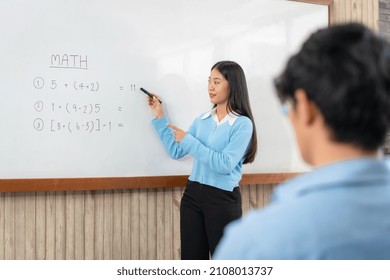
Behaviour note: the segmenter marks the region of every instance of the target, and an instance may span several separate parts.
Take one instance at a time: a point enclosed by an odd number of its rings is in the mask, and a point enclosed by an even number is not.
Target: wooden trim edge
[[[0,192],[39,192],[44,191],[97,190],[105,190],[139,188],[153,188],[176,187],[185,187],[188,175],[182,175],[180,176],[163,176],[141,177],[113,177],[91,178],[49,178],[27,179],[0,179]],[[277,184],[282,182],[295,176],[300,173],[262,173],[258,174],[244,174],[242,180],[240,181],[240,185],[254,184]]]
[[[290,1],[306,3],[311,4],[327,5],[329,6],[334,3],[332,2],[335,0],[288,0]]]

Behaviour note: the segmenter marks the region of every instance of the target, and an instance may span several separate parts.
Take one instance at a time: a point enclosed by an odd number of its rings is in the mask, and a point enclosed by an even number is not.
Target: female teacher
[[[250,105],[245,75],[242,69],[237,63],[230,61],[222,61],[215,64],[211,69],[208,85],[209,98],[213,106],[212,110],[197,117],[188,130],[184,131],[168,122],[164,114],[163,107],[156,96],[147,100],[155,118],[152,122],[158,134],[168,153],[172,158],[177,159],[189,154],[194,158],[193,168],[189,178],[181,201],[180,212],[181,259],[208,259],[213,253],[222,236],[224,227],[231,221],[241,217],[242,213],[241,193],[238,184],[242,176],[242,165],[253,162],[256,154],[257,146],[256,130]]]

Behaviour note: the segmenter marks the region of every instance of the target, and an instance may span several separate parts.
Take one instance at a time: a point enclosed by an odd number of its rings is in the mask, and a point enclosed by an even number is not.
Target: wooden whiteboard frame
[[[330,24],[331,20],[330,18],[331,14],[331,5],[333,4],[333,0],[290,0],[288,1],[299,2],[311,4],[325,5],[328,6],[328,24]]]
[[[0,179],[0,192],[30,192],[51,191],[92,190],[109,190],[118,189],[141,188],[183,187],[186,183],[188,175],[183,175],[179,176],[162,176],[140,177],[113,177],[91,178],[48,178],[26,179]],[[297,175],[299,173],[260,173],[256,174],[243,174],[242,180],[240,181],[240,185],[253,184],[277,184],[282,182]],[[290,1],[307,3],[311,4],[328,5],[328,24],[330,21],[330,10],[333,0],[288,0]]]
[[[90,190],[111,190],[115,189],[144,188],[180,187],[185,187],[188,176],[186,174],[181,176],[163,176],[141,177],[117,177],[95,178],[73,178],[39,179],[4,179],[0,180],[0,192],[32,192],[49,191]],[[276,184],[284,181],[297,175],[299,173],[265,173],[263,174],[244,174],[242,179],[239,185],[248,184]]]

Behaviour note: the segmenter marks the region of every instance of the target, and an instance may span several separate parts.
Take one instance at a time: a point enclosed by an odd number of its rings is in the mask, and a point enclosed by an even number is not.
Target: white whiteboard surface
[[[146,96],[139,91],[140,86],[159,94],[172,123],[186,130],[194,119],[211,108],[207,91],[207,82],[211,66],[219,60],[234,60],[242,66],[246,75],[258,133],[259,148],[256,162],[243,168],[245,173],[302,172],[308,168],[300,161],[292,132],[287,120],[280,114],[278,102],[275,97],[272,80],[281,70],[288,56],[297,50],[311,32],[328,24],[328,7],[280,0],[164,0],[67,0],[15,0],[0,2],[0,32],[2,40],[0,47],[0,117],[0,178],[66,178],[156,176],[190,174],[192,159],[188,156],[178,161],[169,158],[151,124],[152,115],[146,103]]]

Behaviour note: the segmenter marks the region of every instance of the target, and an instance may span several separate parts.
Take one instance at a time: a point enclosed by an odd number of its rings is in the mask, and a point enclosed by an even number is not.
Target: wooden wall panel
[[[86,195],[84,191],[79,192],[74,192],[74,230],[74,259],[79,260],[85,258],[85,229],[87,224],[85,220],[86,215],[85,212],[85,203]]]
[[[70,260],[75,259],[75,197],[76,195],[74,191],[70,191],[66,193],[65,200],[65,255],[65,259]]]
[[[350,22],[360,22],[366,25],[375,30],[378,30],[378,21],[379,5],[379,1],[375,0],[334,0],[331,6],[331,24]]]
[[[46,195],[45,207],[46,211],[45,230],[45,238],[46,236],[45,243],[45,250],[44,259],[53,260],[55,259],[55,228],[56,230],[55,223],[55,192],[47,192]]]
[[[148,190],[146,189],[142,189],[141,191],[140,189],[139,200],[139,251],[140,249],[139,255],[140,253],[139,259],[144,260],[148,258],[148,234],[147,236],[148,228]],[[169,190],[166,191],[169,192]]]
[[[38,192],[35,196],[35,203],[36,207],[35,218],[36,223],[35,242],[35,259],[40,260],[42,260],[46,258],[46,215],[47,217],[46,210],[46,197],[47,197],[45,192]]]
[[[179,213],[180,201],[185,187],[173,187],[171,188],[94,191],[79,191],[27,193],[0,193],[0,259],[103,259],[180,259],[180,217]],[[241,190],[244,208],[244,213],[267,204],[273,185],[242,185]]]
[[[104,191],[97,191],[95,192],[94,209],[94,229],[93,233],[94,237],[94,254],[93,258],[99,260],[103,260],[104,258]]]
[[[103,208],[103,259],[108,260],[113,258],[112,248],[113,242],[113,199],[114,191],[104,191]],[[120,208],[120,205],[115,206],[119,208]]]
[[[66,259],[66,253],[65,255],[66,249],[66,210],[65,206],[66,194],[65,192],[56,192],[55,195],[55,260],[62,260]]]
[[[147,234],[146,232],[147,238],[147,249],[148,247],[147,254],[147,259],[156,259],[157,257],[157,226],[156,228],[157,220],[157,193],[156,189],[149,189],[148,191],[147,204]]]
[[[130,208],[131,206],[130,215],[130,234],[131,246],[130,251],[131,253],[130,258],[133,259],[140,259],[140,234],[139,230],[140,226],[140,221],[139,200],[139,191],[141,190],[132,189],[131,192],[131,198],[130,203],[131,201]]]
[[[90,260],[95,259],[95,233],[94,235],[95,229],[95,204],[96,196],[94,191],[85,191],[84,194],[84,226],[83,224],[84,230],[84,241],[83,254],[85,259]]]
[[[15,244],[14,242],[15,248],[15,259],[25,259],[25,242],[26,226],[25,228],[26,222],[26,217],[25,212],[26,214],[25,201],[26,193],[15,193],[14,200],[14,211],[16,217],[21,217],[19,218],[14,220],[15,231],[14,234],[15,234],[14,238]]]
[[[11,193],[6,193],[5,195],[4,206],[4,258],[7,259],[16,259],[15,254],[15,220],[20,218],[15,215],[14,207],[15,201],[15,194]]]
[[[5,193],[0,193],[0,259],[5,259]]]
[[[36,193],[26,193],[25,202],[25,220],[26,218],[25,225],[25,234],[23,243],[25,239],[25,259],[32,260],[36,259],[36,217],[37,217],[36,212],[36,204],[37,202]]]
[[[178,187],[173,189],[173,210],[172,221],[173,225],[172,226],[173,230],[172,237],[172,243],[173,241],[172,247],[173,253],[172,258],[175,259],[180,259],[181,252],[180,245],[180,214],[179,216],[180,204],[181,198],[184,191],[184,187]]]
[[[157,251],[156,253],[157,259],[164,259],[165,252],[164,239],[164,232],[165,234],[164,225],[164,220],[165,216],[164,211],[164,189],[158,189],[157,192],[157,203],[156,201],[157,209],[157,222],[156,226],[157,230]]]
[[[130,229],[130,213],[131,209],[130,202],[130,194],[131,190],[122,190],[121,203],[122,203],[121,220],[122,225],[121,230],[122,235],[121,248],[120,247],[121,253],[121,259],[130,259],[131,257],[131,250]]]
[[[112,236],[113,234],[112,243],[112,259],[117,260],[122,259],[122,243],[125,238],[122,234],[122,212],[124,211],[122,203],[122,197],[123,193],[122,190],[117,190],[113,191],[113,231]]]

